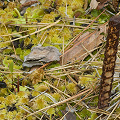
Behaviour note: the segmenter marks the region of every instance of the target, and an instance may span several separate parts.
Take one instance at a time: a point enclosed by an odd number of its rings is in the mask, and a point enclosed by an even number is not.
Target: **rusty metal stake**
[[[110,97],[111,93],[113,78],[115,66],[116,59],[116,55],[119,41],[119,37],[120,25],[120,16],[116,16],[118,15],[111,17],[109,23],[108,34],[106,44],[104,56],[103,66],[102,71],[103,71],[102,73],[100,87],[100,91],[98,104],[98,108],[100,109],[104,109],[109,106]]]

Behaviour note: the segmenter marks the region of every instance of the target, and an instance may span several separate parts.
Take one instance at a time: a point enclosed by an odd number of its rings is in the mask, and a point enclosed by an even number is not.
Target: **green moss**
[[[91,112],[86,109],[84,109],[80,112],[77,112],[79,116],[83,119],[88,119],[90,117],[91,113]],[[76,119],[77,120],[79,120],[78,116]]]

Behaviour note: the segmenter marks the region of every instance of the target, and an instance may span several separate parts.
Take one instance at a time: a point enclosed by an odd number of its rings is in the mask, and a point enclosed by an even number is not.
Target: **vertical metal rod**
[[[107,38],[105,50],[104,57],[102,72],[101,78],[100,89],[99,97],[98,106],[99,109],[104,109],[109,106],[110,97],[111,93],[113,78],[115,66],[116,58],[117,49],[119,41],[119,37],[120,25],[120,16],[116,16],[118,15],[111,17],[109,23],[108,35]]]

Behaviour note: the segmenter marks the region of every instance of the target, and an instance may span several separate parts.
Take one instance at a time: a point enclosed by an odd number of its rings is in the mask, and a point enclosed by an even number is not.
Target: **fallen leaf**
[[[96,9],[99,3],[100,2],[98,2],[95,0],[91,0],[90,7],[90,9]]]

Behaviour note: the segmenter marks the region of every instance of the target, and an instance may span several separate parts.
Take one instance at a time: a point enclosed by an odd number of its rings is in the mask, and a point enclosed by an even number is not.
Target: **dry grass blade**
[[[0,37],[10,36],[20,34],[20,33],[24,33],[30,31],[34,29],[35,31],[35,28],[32,28],[32,29],[19,32],[11,34],[4,35],[0,35]]]
[[[118,119],[116,118],[120,118],[119,115],[120,117],[120,114],[118,114],[115,118],[114,120]]]
[[[32,33],[28,35],[27,35],[14,39],[13,40],[4,42],[5,43],[7,43],[15,41],[20,39],[25,38],[31,35],[33,35],[47,29],[53,26],[59,22],[61,21],[59,20],[57,20],[57,21],[41,29]]]
[[[70,95],[66,94],[66,93],[61,91],[52,85],[48,83],[45,81],[43,82],[48,85],[58,91],[58,92],[63,94],[67,96],[68,97],[72,97]]]
[[[44,110],[46,110],[50,108],[55,107],[62,104],[74,99],[81,96],[82,95],[92,90],[90,89],[87,90],[82,92],[69,98],[59,102],[52,105],[39,110],[27,116],[25,119],[30,116],[35,114]]]
[[[110,113],[101,109],[87,109],[92,112],[99,113],[107,115],[111,114]]]
[[[109,120],[110,117],[113,113],[117,107],[120,103],[120,101],[119,101],[114,108],[107,118],[106,120]]]
[[[11,24],[9,25],[20,26],[29,28],[32,27],[45,27],[49,25],[49,23],[43,23],[37,24],[36,22],[36,25],[32,25],[24,24]],[[77,28],[81,28],[81,29],[85,28],[85,27],[74,25],[64,25],[66,27]],[[62,27],[63,25],[64,24],[57,24],[54,26]],[[95,24],[94,27],[90,27],[89,29],[94,29],[98,27],[96,26]],[[83,21],[82,23],[84,23]],[[81,23],[81,22],[80,21],[80,23]],[[86,24],[87,24],[87,23],[86,22]],[[89,23],[88,22],[88,24],[89,24]]]
[[[20,106],[18,107],[25,111],[29,113],[32,113],[30,111],[25,108],[23,108],[27,106],[21,107],[23,106]],[[34,115],[36,118],[40,120],[40,118],[38,116]]]
[[[92,21],[81,33],[67,46],[69,47],[66,46],[65,50],[68,50],[71,46],[80,36],[84,31],[88,29],[90,25],[92,25],[94,21],[98,19],[106,10],[106,8],[103,12]]]

